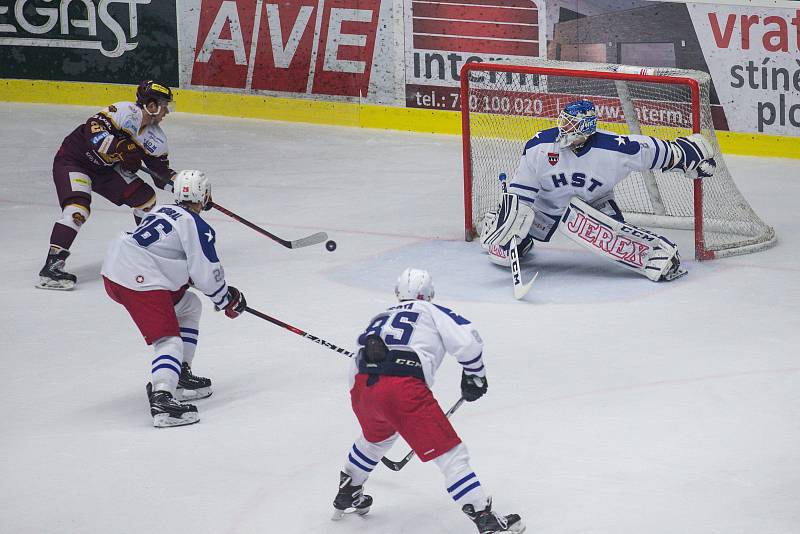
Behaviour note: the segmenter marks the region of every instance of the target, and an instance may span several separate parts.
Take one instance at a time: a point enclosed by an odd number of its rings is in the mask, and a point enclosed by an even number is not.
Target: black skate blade
[[[157,428],[166,428],[178,426],[183,426],[198,423],[199,419],[197,412],[189,412],[180,418],[172,417],[168,414],[164,413],[153,415],[153,425]]]
[[[190,401],[188,402],[207,398],[211,396],[213,392],[211,386],[205,388],[191,389],[177,388],[175,398],[179,401],[183,402]]]

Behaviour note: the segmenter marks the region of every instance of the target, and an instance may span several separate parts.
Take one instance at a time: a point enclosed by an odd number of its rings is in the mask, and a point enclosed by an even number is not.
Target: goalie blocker
[[[645,276],[652,281],[670,281],[683,275],[688,271],[681,268],[677,246],[666,238],[643,228],[616,220],[591,206],[577,197],[573,197],[562,216],[559,226],[560,231],[575,242],[597,254]]]

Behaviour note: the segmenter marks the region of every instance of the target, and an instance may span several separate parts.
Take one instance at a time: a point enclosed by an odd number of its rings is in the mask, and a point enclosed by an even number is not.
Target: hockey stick
[[[312,341],[332,350],[348,357],[352,357],[353,353],[345,349],[339,347],[327,341],[277,319],[252,308],[248,307],[245,307],[245,311],[258,317],[274,324]]]
[[[286,248],[293,249],[309,246],[324,242],[328,240],[328,235],[324,232],[320,232],[295,240],[289,241],[281,238],[275,235],[234,213],[214,202],[211,202],[213,207],[237,221],[266,236],[277,242]]]
[[[386,466],[393,471],[398,471],[404,467],[415,455],[415,452],[412,450],[402,459],[398,461],[392,461],[385,457],[381,457],[381,462]],[[462,396],[445,414],[447,418],[457,411],[460,406],[464,403],[465,399]]]
[[[237,221],[277,242],[287,248],[292,249],[310,246],[327,241],[328,239],[327,233],[323,232],[319,232],[299,239],[290,241],[283,239],[260,227],[214,202],[211,202],[212,207],[227,215]],[[168,181],[159,176],[153,171],[144,166],[140,168],[155,180],[163,184],[167,183]]]
[[[522,274],[518,250],[518,243],[516,235],[510,243],[509,251],[509,255],[511,262],[511,268],[513,287],[513,291],[515,299],[520,300],[527,294],[538,275],[538,270],[527,284],[523,284],[522,279]],[[503,193],[507,193],[506,175],[502,172],[499,176],[501,183]]]

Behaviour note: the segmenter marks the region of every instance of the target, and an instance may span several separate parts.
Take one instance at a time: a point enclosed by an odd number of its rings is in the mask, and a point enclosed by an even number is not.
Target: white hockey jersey
[[[453,355],[465,369],[465,373],[485,377],[485,370],[482,358],[483,342],[478,333],[469,320],[444,307],[423,300],[415,300],[402,302],[373,317],[367,328],[358,338],[359,349],[364,346],[366,337],[371,334],[378,334],[390,350],[413,351],[419,358],[428,388],[433,386],[435,373],[441,364],[446,353]],[[358,371],[357,357],[353,357],[351,364],[350,387],[354,385],[354,378]]]
[[[536,214],[530,234],[540,241],[548,241],[571,198],[575,196],[596,207],[613,198],[613,187],[631,172],[649,169],[663,169],[671,163],[673,152],[669,143],[653,137],[641,135],[621,135],[599,129],[577,152],[567,148],[561,148],[555,143],[559,128],[552,128],[539,132],[526,143],[518,168],[508,186],[508,192],[516,194],[520,201],[532,206]]]
[[[123,232],[111,242],[102,269],[103,276],[129,289],[143,291],[160,289],[174,291],[191,282],[193,286],[208,296],[219,309],[227,305],[227,287],[223,268],[218,258],[215,246],[215,232],[200,216],[178,205],[155,206],[134,232]]]

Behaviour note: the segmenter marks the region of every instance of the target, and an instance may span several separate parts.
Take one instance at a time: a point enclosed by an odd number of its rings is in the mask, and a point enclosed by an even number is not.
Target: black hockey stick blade
[[[415,452],[412,449],[404,458],[399,461],[393,461],[385,457],[381,457],[381,462],[392,471],[399,471],[415,456]],[[445,414],[448,419],[466,400],[462,397],[461,397]]]
[[[387,467],[393,471],[398,471],[404,467],[413,457],[415,455],[414,451],[410,451],[402,460],[396,462],[384,457],[381,458],[381,462]]]

